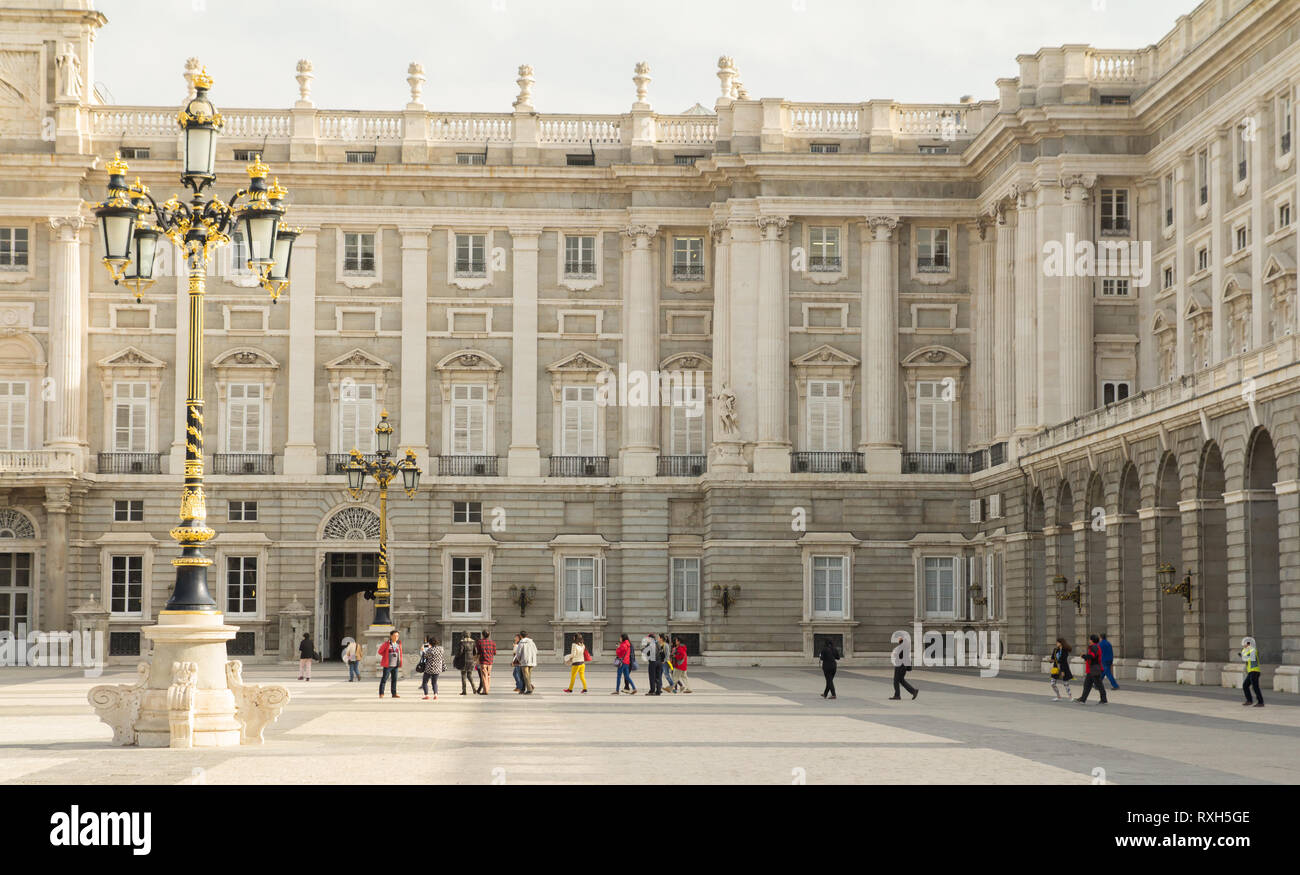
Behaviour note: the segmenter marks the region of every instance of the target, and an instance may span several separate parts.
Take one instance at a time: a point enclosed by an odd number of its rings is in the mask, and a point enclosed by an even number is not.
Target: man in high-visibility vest
[[[1244,706],[1264,707],[1264,702],[1260,688],[1260,675],[1261,671],[1255,639],[1246,636],[1242,641],[1241,657],[1245,663],[1246,668],[1243,683],[1243,688],[1245,699]],[[1255,701],[1252,701],[1252,688],[1254,692]]]

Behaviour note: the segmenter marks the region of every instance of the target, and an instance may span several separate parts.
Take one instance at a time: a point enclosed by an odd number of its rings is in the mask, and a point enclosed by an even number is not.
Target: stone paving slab
[[[292,666],[251,666],[244,671],[247,681],[288,685],[294,698],[262,746],[201,750],[146,750],[110,746],[111,733],[94,715],[84,697],[92,685],[130,681],[135,672],[112,670],[95,679],[67,669],[0,669],[0,783],[76,784],[597,783],[1091,783],[1099,777],[1113,783],[1300,783],[1300,708],[1296,697],[1273,693],[1266,709],[1242,709],[1232,691],[1206,687],[1203,694],[1151,684],[1125,684],[1106,707],[1052,701],[1047,681],[1037,676],[978,677],[976,673],[919,670],[908,676],[923,691],[919,699],[892,702],[889,671],[845,669],[837,677],[838,701],[821,700],[822,677],[816,668],[711,668],[692,671],[693,695],[610,696],[614,672],[590,672],[590,694],[562,693],[569,674],[559,667],[537,669],[535,696],[513,694],[509,674],[498,675],[492,696],[460,696],[457,675],[446,677],[439,700],[422,701],[416,682],[399,683],[400,700],[378,699],[376,681],[348,683],[341,668],[319,666],[311,683],[295,681]]]

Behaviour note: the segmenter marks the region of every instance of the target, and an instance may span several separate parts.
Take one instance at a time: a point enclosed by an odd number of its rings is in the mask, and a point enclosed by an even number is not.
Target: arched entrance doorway
[[[1068,591],[1074,588],[1076,579],[1075,538],[1073,530],[1074,514],[1074,503],[1069,482],[1062,481],[1057,497],[1055,520],[1055,568],[1051,572],[1053,577],[1060,575],[1065,578],[1064,589]],[[1056,629],[1052,637],[1060,636],[1075,645],[1077,608],[1073,602],[1059,600],[1056,595],[1057,585],[1049,583],[1052,588],[1051,598],[1055,605]]]
[[[1227,539],[1226,513],[1224,503],[1225,475],[1221,453],[1217,444],[1211,440],[1202,450],[1197,480],[1197,494],[1196,551],[1199,555],[1199,567],[1193,575],[1193,613],[1198,617],[1200,638],[1192,653],[1186,655],[1197,664],[1186,670],[1180,668],[1179,680],[1183,682],[1215,684],[1219,683],[1222,664],[1232,657],[1228,642]]]
[[[1030,633],[1028,650],[1029,654],[1046,654],[1050,649],[1051,642],[1048,637],[1047,624],[1047,598],[1050,585],[1048,581],[1045,542],[1043,534],[1045,523],[1045,510],[1042,490],[1035,488],[1032,493],[1028,508],[1027,530],[1029,534],[1029,582],[1028,591],[1030,599],[1029,629]]]
[[[1244,633],[1255,638],[1261,662],[1277,666],[1282,656],[1281,598],[1279,566],[1278,503],[1274,485],[1278,479],[1275,451],[1270,435],[1261,427],[1252,436],[1248,449],[1246,521],[1247,553],[1247,621]]]
[[[1106,547],[1107,533],[1104,490],[1100,476],[1095,473],[1090,479],[1086,494],[1084,513],[1084,591],[1086,611],[1086,629],[1079,630],[1082,635],[1100,634],[1108,631],[1107,607],[1110,595],[1106,558]]]
[[[362,506],[348,506],[337,511],[328,517],[321,530],[321,541],[332,542],[320,552],[318,565],[317,630],[318,648],[325,659],[341,658],[341,642],[347,636],[361,642],[363,633],[373,618],[373,602],[365,598],[365,593],[374,589],[377,581],[379,518],[375,510]]]
[[[1156,568],[1148,569],[1148,575],[1154,579],[1160,565],[1173,566],[1175,578],[1181,578],[1187,571],[1183,554],[1182,524],[1179,506],[1181,495],[1181,483],[1176,459],[1172,453],[1166,453],[1158,468],[1154,514],[1156,527]],[[1177,663],[1184,659],[1185,604],[1181,599],[1166,595],[1156,588],[1153,595],[1156,600],[1156,657],[1161,661],[1151,680],[1174,680]]]
[[[1118,502],[1119,589],[1120,629],[1109,637],[1116,650],[1116,657],[1131,665],[1144,658],[1143,594],[1141,532],[1138,514],[1140,502],[1140,483],[1136,467],[1130,463],[1126,465],[1121,475]]]

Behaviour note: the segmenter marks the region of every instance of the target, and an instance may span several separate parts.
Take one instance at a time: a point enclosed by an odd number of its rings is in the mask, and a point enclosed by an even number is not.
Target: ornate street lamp
[[[1180,595],[1186,600],[1188,611],[1192,606],[1192,573],[1189,569],[1182,580],[1176,584],[1172,583],[1175,572],[1174,566],[1163,562],[1157,569],[1158,579],[1163,593],[1167,595]]]
[[[406,449],[404,459],[394,462],[391,457],[393,428],[388,420],[387,411],[382,411],[380,423],[376,426],[377,446],[376,460],[368,461],[356,447],[351,450],[349,460],[345,467],[350,495],[355,500],[360,498],[366,475],[372,477],[378,486],[380,499],[379,520],[380,524],[378,569],[376,587],[365,594],[375,600],[375,616],[370,628],[371,632],[392,626],[391,613],[391,591],[389,581],[387,553],[387,491],[389,483],[400,474],[404,490],[409,498],[414,498],[418,488],[421,471],[417,464],[413,450]]]
[[[189,302],[184,481],[178,523],[169,533],[180,547],[173,590],[155,625],[141,629],[153,645],[153,668],[144,684],[129,688],[98,687],[89,696],[119,743],[156,747],[220,746],[261,740],[261,729],[288,700],[288,691],[243,683],[238,662],[227,662],[226,642],[234,638],[238,628],[223,624],[223,614],[208,588],[208,569],[212,562],[201,549],[216,534],[206,523],[203,450],[203,353],[205,277],[214,250],[229,243],[236,223],[241,224],[263,284],[275,299],[288,285],[288,258],[295,234],[290,228],[283,249],[279,242],[285,190],[264,184],[269,168],[258,158],[246,168],[251,182],[227,201],[214,196],[204,199],[202,192],[216,181],[214,154],[223,119],[207,96],[213,82],[206,70],[192,77],[196,95],[176,116],[183,135],[181,183],[193,194],[187,204],[174,197],[160,205],[142,182],[126,183],[127,165],[119,154],[105,166],[109,175],[106,199],[94,206],[104,245],[103,262],[115,285],[126,284],[138,297],[153,283],[159,238],[164,235],[181,249],[186,261]],[[277,269],[274,259],[282,251],[286,261]]]
[[[734,605],[739,599],[741,591],[740,585],[724,586],[715,584],[712,589],[714,602],[723,608],[724,617],[728,615],[730,606]]]
[[[1068,578],[1064,575],[1058,574],[1052,578],[1056,591],[1056,596],[1059,601],[1072,601],[1076,607],[1076,614],[1081,607],[1082,593],[1082,584],[1081,580],[1076,580],[1076,584],[1074,589],[1066,592],[1065,588],[1068,584]]]

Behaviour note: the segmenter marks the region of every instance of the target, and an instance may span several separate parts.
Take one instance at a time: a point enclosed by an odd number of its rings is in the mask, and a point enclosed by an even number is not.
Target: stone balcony
[[[61,450],[29,450],[27,451],[0,451],[0,474],[72,474],[77,467],[77,457],[74,452]]]

